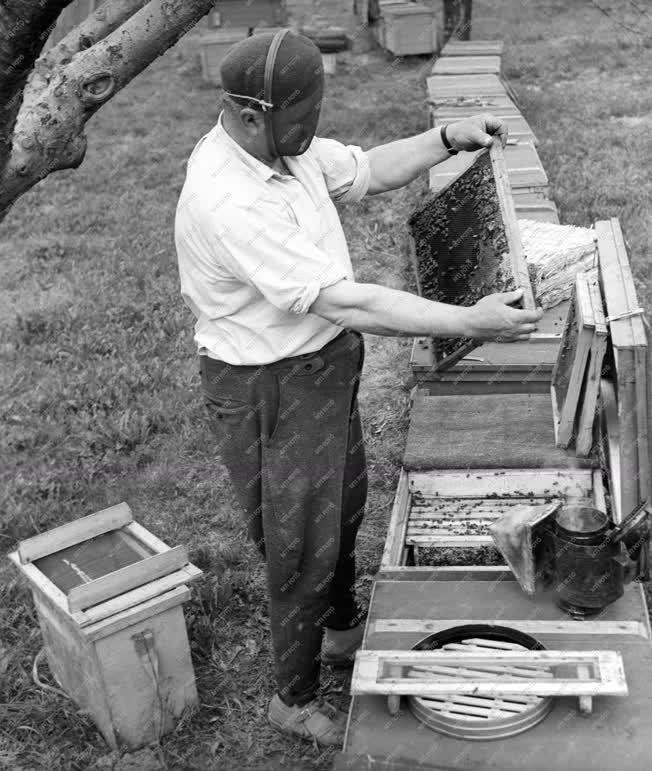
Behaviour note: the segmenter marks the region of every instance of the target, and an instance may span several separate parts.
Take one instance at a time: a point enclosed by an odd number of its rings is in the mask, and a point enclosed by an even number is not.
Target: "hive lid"
[[[10,558],[30,582],[33,588],[81,626],[95,622],[167,592],[200,576],[201,571],[189,563],[186,546],[170,547],[133,520],[131,510],[125,502],[73,521],[20,542]]]

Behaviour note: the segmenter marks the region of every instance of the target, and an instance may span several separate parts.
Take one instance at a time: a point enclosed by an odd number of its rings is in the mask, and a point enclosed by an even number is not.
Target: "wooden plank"
[[[417,258],[416,256],[415,243],[412,234],[408,231],[406,234],[408,260],[411,266],[415,280],[418,295],[423,297],[423,291]],[[430,345],[431,341],[429,338],[425,338]]]
[[[623,514],[633,510],[647,493],[649,457],[645,439],[647,428],[646,401],[643,397],[646,390],[645,356],[643,352],[647,346],[642,310],[639,305],[622,232],[617,217],[607,221],[599,221],[595,223],[598,246],[601,282],[607,309],[607,320],[613,345],[617,376],[620,459],[621,469],[636,468],[637,474],[628,473],[621,477],[621,499],[620,504]]]
[[[590,454],[593,444],[594,426],[604,357],[607,346],[608,333],[603,308],[602,296],[599,286],[598,271],[590,271],[587,275],[588,286],[592,308],[592,313],[594,324],[594,331],[590,346],[588,367],[580,396],[580,411],[575,444],[576,454],[585,458]]]
[[[494,141],[490,148],[490,155],[501,213],[509,248],[512,272],[517,285],[523,289],[522,307],[526,309],[535,309],[536,305],[529,278],[528,268],[526,262],[512,197],[506,162],[502,146],[499,141]]]
[[[481,56],[467,56],[445,57],[437,59],[434,64],[432,70],[432,75],[456,75],[479,74],[487,73],[499,75],[501,70],[501,56],[483,55]]]
[[[473,74],[471,75],[433,75],[428,77],[426,81],[427,92],[430,99],[444,96],[458,96],[463,95],[476,96],[504,96],[509,98],[507,88],[496,74]]]
[[[377,581],[419,581],[426,580],[446,582],[451,581],[457,582],[462,581],[482,581],[497,582],[509,580],[514,582],[515,578],[507,566],[495,565],[482,566],[476,565],[452,565],[448,566],[390,566],[380,569],[377,575]]]
[[[649,425],[648,402],[647,396],[648,392],[648,380],[652,378],[652,374],[648,367],[648,345],[644,348],[637,347],[634,352],[636,415],[637,426],[636,430],[637,440],[638,468],[638,480],[639,484],[638,497],[640,502],[646,500],[652,483],[652,476],[650,468],[650,461],[652,457],[649,452]]]
[[[84,614],[85,618],[81,626],[87,626],[120,613],[142,603],[159,596],[179,586],[185,585],[201,577],[204,573],[198,568],[190,563],[176,571],[123,594],[87,609]]]
[[[495,619],[429,619],[415,618],[379,619],[369,621],[369,634],[402,633],[418,633],[425,637],[462,624],[496,625]],[[578,632],[578,621],[573,619],[559,620],[521,619],[500,619],[499,626],[508,627],[534,636],[563,635],[572,636]],[[581,634],[599,637],[610,635],[630,635],[650,638],[649,631],[641,621],[586,619],[581,621]],[[460,566],[459,570],[465,570]]]
[[[606,513],[607,509],[605,492],[602,477],[602,468],[593,469],[593,507],[598,509],[598,510]]]
[[[640,500],[638,442],[637,391],[635,359],[635,350],[631,348],[624,348],[616,351],[616,364],[618,381],[617,390],[617,405],[619,433],[621,510],[624,518],[636,508]]]
[[[562,337],[558,358],[552,373],[551,392],[554,418],[555,440],[557,446],[565,448],[569,446],[573,438],[576,418],[582,386],[585,376],[591,345],[595,331],[595,322],[590,292],[586,275],[581,273],[576,276],[575,287]]]
[[[109,599],[184,567],[188,562],[188,555],[186,546],[178,546],[132,564],[89,582],[72,588],[68,595],[68,606],[71,611],[87,608]]]
[[[351,684],[351,695],[370,694],[394,694],[423,696],[472,692],[476,695],[528,694],[540,696],[613,695],[625,696],[628,692],[621,653],[609,650],[587,651],[512,651],[494,650],[491,655],[448,651],[357,651]],[[499,665],[505,667],[525,667],[533,665],[549,668],[554,677],[528,676],[504,673],[492,678],[479,676],[473,670],[486,671]],[[590,676],[586,679],[579,679],[577,669],[581,665],[588,665]],[[470,677],[460,677],[455,672],[455,667],[468,668]],[[402,676],[385,675],[395,667],[402,667]],[[410,668],[417,667],[423,670],[414,676],[409,676]],[[423,671],[424,667],[432,668],[430,677]]]
[[[407,528],[410,504],[410,494],[408,482],[408,476],[404,469],[401,469],[389,523],[387,535],[380,565],[381,569],[388,566],[404,564],[405,559],[405,536]]]
[[[34,592],[45,597],[52,606],[57,608],[62,613],[69,617],[71,616],[76,623],[83,623],[85,619],[85,615],[81,610],[71,614],[68,607],[68,603],[66,595],[50,580],[30,562],[23,563],[17,550],[8,555],[9,558],[27,579],[31,585]]]
[[[145,528],[145,527],[134,521],[127,525],[125,529],[138,540],[139,540],[156,553],[167,551],[171,548],[167,544]]]
[[[647,343],[642,313],[638,313],[640,306],[636,294],[635,286],[620,225],[617,217],[607,221],[599,221],[595,223],[603,294],[605,298],[610,332],[613,344],[617,348],[635,346],[646,347]]]
[[[458,548],[488,546],[493,545],[493,539],[488,535],[461,535],[457,536],[451,535],[426,535],[422,536],[410,535],[406,537],[405,542],[410,545],[417,546],[432,546],[452,548]]]
[[[190,589],[184,585],[180,585],[170,591],[115,614],[83,628],[82,632],[85,638],[90,641],[95,641],[106,638],[126,628],[157,615],[186,601],[190,598]]]
[[[621,482],[622,476],[621,472],[620,435],[618,416],[618,408],[613,383],[603,377],[600,382],[600,403],[601,419],[603,423],[607,442],[606,453],[610,486],[610,497],[612,508],[612,517],[615,523],[619,523],[623,521]]]
[[[502,516],[510,510],[520,508],[526,503],[530,505],[545,505],[553,494],[551,492],[549,496],[529,497],[525,499],[503,498],[446,498],[438,497],[424,499],[424,505],[413,504],[410,509],[409,527],[415,526],[422,522],[438,521],[447,522],[455,522],[460,520],[475,519],[491,521]]]
[[[120,528],[133,520],[131,510],[125,502],[119,504],[78,519],[32,537],[21,542],[18,547],[18,552],[22,562],[32,562],[40,558],[85,541],[102,534]]]
[[[414,495],[418,493],[424,496],[439,496],[464,498],[494,495],[523,499],[533,496],[561,495],[569,497],[588,497],[592,495],[592,474],[590,469],[562,469],[510,470],[474,469],[470,471],[452,471],[410,472],[408,478],[410,491]]]
[[[652,459],[652,328],[647,318],[643,317],[647,335],[646,368],[647,372],[646,379],[646,393],[647,421],[648,459]],[[652,473],[648,477],[648,485],[647,498],[652,503]]]
[[[504,42],[501,40],[471,40],[467,41],[449,40],[442,48],[440,55],[449,57],[458,56],[479,56],[483,55],[496,56],[501,56],[504,49]]]

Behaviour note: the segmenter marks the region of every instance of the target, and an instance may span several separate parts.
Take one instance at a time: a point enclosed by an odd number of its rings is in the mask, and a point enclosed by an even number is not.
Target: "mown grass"
[[[332,754],[279,736],[266,725],[266,704],[273,690],[263,567],[245,538],[238,511],[202,414],[192,336],[192,317],[179,298],[172,230],[174,208],[183,180],[185,162],[196,140],[214,124],[218,104],[215,90],[202,85],[191,36],[157,62],[91,120],[88,156],[80,170],[55,174],[18,202],[0,230],[2,436],[2,494],[0,544],[5,552],[20,539],[124,499],[137,519],[170,544],[187,543],[193,560],[207,572],[186,612],[202,708],[164,741],[155,761],[171,768],[327,768]],[[540,141],[539,150],[564,222],[584,225],[609,216],[621,217],[642,302],[649,310],[652,293],[646,258],[651,242],[652,178],[647,161],[651,156],[650,38],[619,27],[587,2],[475,1],[474,36],[506,39],[505,70]],[[115,764],[90,722],[69,703],[34,687],[30,664],[42,643],[29,592],[3,559],[0,572],[0,768],[106,768]],[[361,399],[368,449],[371,485],[367,517],[359,541],[360,594],[365,599],[379,559],[406,431],[408,341],[369,337]],[[423,80],[430,64],[422,58],[393,62],[380,52],[351,59],[329,83],[321,132],[366,147],[426,129]],[[358,279],[400,287],[411,285],[403,248],[406,216],[425,187],[423,179],[409,188],[341,209]],[[610,3],[620,21],[652,35],[651,25],[625,0]],[[328,675],[324,686],[345,704],[347,679]]]

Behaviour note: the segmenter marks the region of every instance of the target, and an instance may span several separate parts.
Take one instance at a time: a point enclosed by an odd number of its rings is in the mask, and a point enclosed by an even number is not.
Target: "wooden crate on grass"
[[[249,28],[231,28],[202,34],[198,39],[203,81],[216,85],[221,85],[220,67],[223,59],[232,46],[249,36]]]
[[[438,50],[438,36],[436,19],[432,9],[416,3],[410,3],[406,5],[385,5],[382,10],[383,22],[383,47],[396,56],[430,54]]]
[[[132,750],[158,740],[176,727],[185,710],[197,706],[197,693],[182,605],[191,596],[187,584],[201,575],[201,571],[189,562],[186,547],[171,548],[133,520],[130,508],[122,503],[22,541],[9,557],[30,583],[49,667],[62,689],[91,716],[111,749],[123,745]]]

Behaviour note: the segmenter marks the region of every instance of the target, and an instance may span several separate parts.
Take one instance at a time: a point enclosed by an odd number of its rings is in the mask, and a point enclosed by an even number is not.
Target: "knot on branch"
[[[112,95],[115,89],[115,81],[111,72],[106,71],[95,74],[84,79],[80,85],[80,97],[82,102],[89,106],[96,106],[108,100]]]

